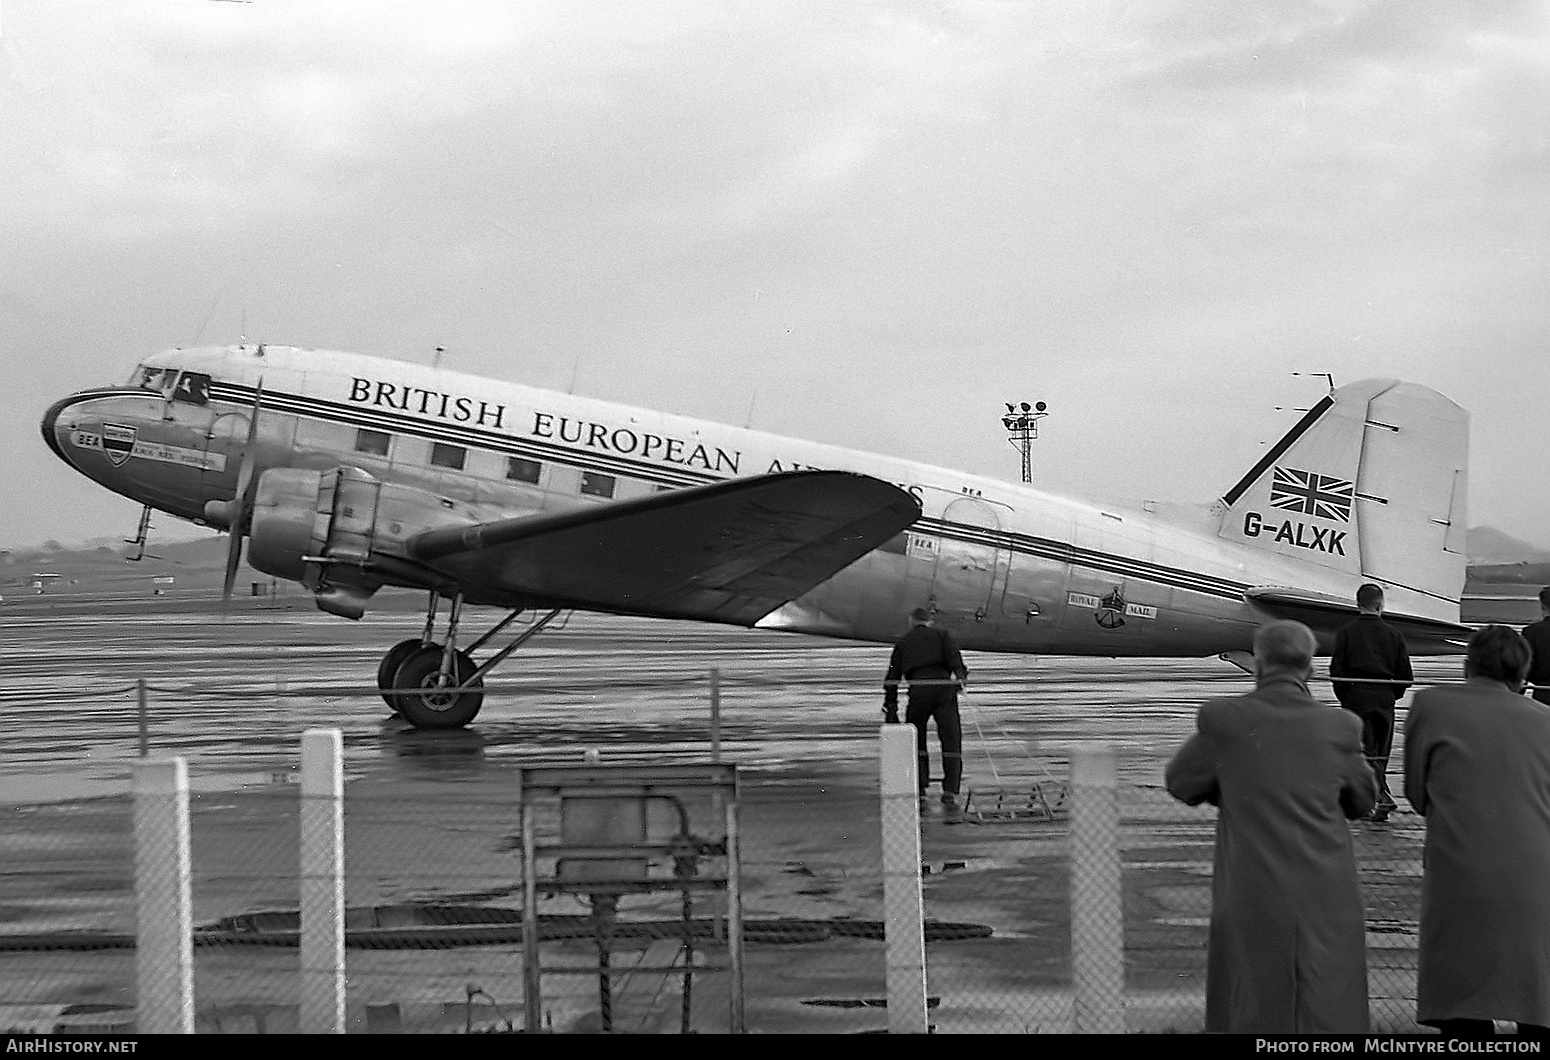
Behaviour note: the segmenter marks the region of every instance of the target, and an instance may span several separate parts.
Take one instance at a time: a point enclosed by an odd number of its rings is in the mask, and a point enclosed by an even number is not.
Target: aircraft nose
[[[58,437],[58,420],[63,410],[72,402],[73,398],[67,397],[56,402],[47,409],[40,424],[44,441],[59,458],[68,462]]]

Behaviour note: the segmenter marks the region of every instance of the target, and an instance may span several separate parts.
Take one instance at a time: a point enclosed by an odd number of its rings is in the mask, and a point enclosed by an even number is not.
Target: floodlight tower
[[[1026,484],[1031,484],[1031,441],[1038,436],[1037,421],[1047,415],[1046,402],[1039,401],[1031,405],[1025,401],[1017,405],[1006,403],[1007,412],[1002,418],[1003,425],[1008,431],[1011,444],[1020,450],[1022,459],[1021,467],[1022,481]]]

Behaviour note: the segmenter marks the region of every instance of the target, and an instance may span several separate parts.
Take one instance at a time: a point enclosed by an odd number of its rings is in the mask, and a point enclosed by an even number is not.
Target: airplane
[[[71,468],[139,504],[230,533],[223,596],[229,600],[245,541],[253,568],[306,586],[323,612],[359,619],[384,585],[427,591],[424,627],[385,652],[376,676],[385,701],[411,725],[434,729],[467,726],[482,707],[484,676],[566,610],[712,622],[887,643],[902,633],[911,610],[923,606],[969,650],[1032,654],[1220,657],[1249,670],[1253,632],[1270,619],[1295,618],[1310,625],[1326,655],[1362,581],[1384,586],[1387,616],[1418,654],[1458,654],[1470,630],[1458,622],[1465,567],[1468,413],[1435,390],[1382,378],[1333,389],[1212,504],[1095,505],[983,476],[383,358],[341,352],[250,344],[165,350],[137,364],[127,384],[82,390],[51,405],[40,424],[47,446]],[[508,614],[471,642],[460,635],[464,607],[497,606]],[[480,663],[472,657],[528,612],[529,624]],[[449,603],[442,639],[435,637],[440,601]]]

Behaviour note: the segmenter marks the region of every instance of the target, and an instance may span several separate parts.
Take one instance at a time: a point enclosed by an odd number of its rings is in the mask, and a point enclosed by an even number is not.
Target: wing
[[[1352,600],[1286,587],[1252,587],[1243,594],[1250,604],[1272,619],[1292,619],[1303,622],[1319,635],[1321,650],[1328,651],[1335,631],[1356,617],[1360,611]],[[1457,654],[1473,630],[1468,626],[1384,611],[1383,619],[1404,634],[1411,654]]]
[[[425,531],[406,542],[413,557],[460,583],[471,602],[564,607],[657,617],[702,619],[750,625],[776,608],[810,590],[913,523],[920,516],[920,504],[907,492],[874,478],[845,472],[813,471],[744,478],[571,511]]]

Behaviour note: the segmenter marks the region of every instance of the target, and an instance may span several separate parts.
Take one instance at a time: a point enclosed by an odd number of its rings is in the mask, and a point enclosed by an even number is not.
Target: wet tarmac
[[[8,865],[0,892],[0,940],[44,932],[127,932],[134,925],[128,781],[140,747],[137,682],[146,682],[149,751],[186,757],[194,793],[195,923],[296,907],[295,771],[300,733],[313,726],[343,730],[347,787],[347,902],[358,910],[436,905],[514,906],[515,769],[528,764],[581,762],[589,749],[609,763],[706,761],[711,752],[711,670],[718,672],[721,755],[739,767],[749,918],[809,931],[788,943],[750,946],[749,1023],[753,1030],[869,1030],[884,1026],[881,946],[844,932],[811,938],[820,925],[880,918],[876,741],[886,647],[718,627],[580,615],[535,637],[488,680],[485,708],[467,732],[421,732],[390,717],[373,684],[381,651],[419,630],[410,610],[377,613],[356,624],[305,610],[246,603],[224,619],[210,609],[143,600],[94,610],[88,601],[38,601],[0,613],[0,705],[8,732],[0,756],[0,837]],[[1246,689],[1247,677],[1220,660],[1056,659],[970,654],[971,682],[963,703],[967,784],[981,806],[1064,780],[1069,741],[1111,741],[1120,754],[1128,1025],[1135,1030],[1197,1030],[1200,1022],[1213,813],[1176,805],[1161,789],[1162,764],[1190,731],[1198,702]],[[928,918],[988,929],[989,937],[935,940],[928,947],[934,1022],[940,1030],[1068,1030],[1070,888],[1066,820],[966,819],[931,805],[921,826]],[[464,1029],[473,1023],[465,992],[479,987],[520,1012],[519,948],[507,945],[404,953],[350,952],[353,1029]],[[1403,812],[1388,826],[1355,825],[1368,902],[1374,1024],[1382,1029],[1411,1030],[1420,833],[1418,818]],[[73,1005],[123,1013],[133,1002],[133,952],[17,952],[0,948],[1,1019],[41,1006],[47,1021]],[[281,1029],[294,1015],[294,951],[221,947],[198,951],[200,1029]],[[550,1011],[553,1029],[586,1029],[593,1008],[584,989]],[[1454,679],[1458,660],[1421,661],[1419,675]],[[696,1006],[715,1008],[715,989],[696,987]],[[472,614],[463,628],[474,633],[496,617]]]

